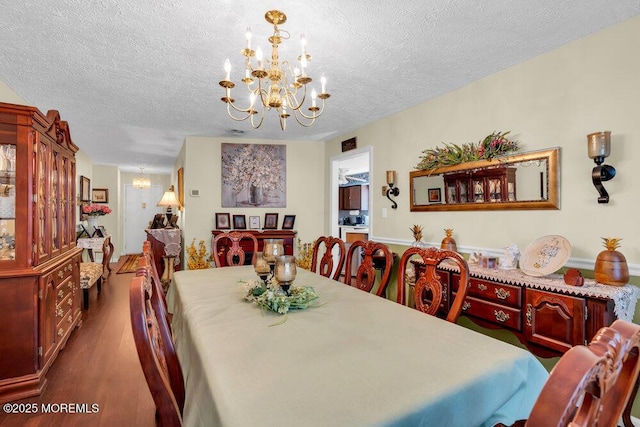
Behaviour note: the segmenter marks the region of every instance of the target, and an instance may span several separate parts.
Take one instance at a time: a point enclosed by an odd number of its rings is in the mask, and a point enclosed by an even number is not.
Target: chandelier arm
[[[265,109],[263,108],[262,107],[260,114],[260,120],[257,125],[254,122],[254,116],[257,114],[251,114],[250,122],[252,127],[255,129],[259,128],[262,125],[264,117],[264,113]]]
[[[309,123],[305,123],[301,121],[299,117],[298,112],[294,112],[293,116],[298,124],[299,124],[304,127],[308,127],[312,126],[315,121],[315,117],[311,118],[307,118],[311,121]]]
[[[310,120],[314,120],[319,117],[321,116],[324,111],[324,100],[322,100],[322,102],[321,106],[318,111],[312,113],[314,114],[310,115],[306,115],[301,109],[295,110],[296,115],[298,114],[306,119]]]
[[[227,103],[227,112],[230,118],[231,118],[235,121],[243,121],[250,117],[252,114],[248,111],[244,111],[237,108],[229,103]],[[238,118],[233,115],[230,106],[234,108],[235,110],[239,112],[244,112],[248,114],[242,118]]]
[[[303,106],[306,99],[307,85],[303,85],[304,89],[303,95],[301,100],[299,102],[298,100],[296,94],[297,96],[297,89],[296,87],[295,93],[290,91],[291,90],[286,89],[286,96],[288,100],[288,105],[290,105],[292,110],[297,111]],[[296,102],[295,103],[291,103],[291,99]]]

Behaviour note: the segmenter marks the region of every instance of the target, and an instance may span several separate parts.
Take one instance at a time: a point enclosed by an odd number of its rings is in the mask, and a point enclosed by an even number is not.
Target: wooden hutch
[[[516,167],[499,166],[474,170],[466,170],[458,172],[444,173],[445,193],[445,201],[450,204],[463,203],[506,202],[511,202],[516,201]]]
[[[0,296],[0,355],[0,402],[12,401],[39,394],[46,383],[45,375],[72,332],[81,321],[79,280],[81,249],[76,247],[75,233],[76,203],[76,171],[75,154],[78,150],[71,140],[67,123],[61,120],[57,111],[50,111],[45,115],[34,107],[0,103]]]

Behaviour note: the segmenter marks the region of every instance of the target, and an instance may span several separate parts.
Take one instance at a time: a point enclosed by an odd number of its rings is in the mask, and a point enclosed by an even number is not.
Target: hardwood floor
[[[60,353],[46,376],[48,381],[43,393],[39,396],[22,400],[14,403],[35,403],[38,414],[10,414],[0,411],[0,427],[27,426],[122,426],[155,426],[155,407],[141,369],[132,335],[129,314],[129,286],[133,273],[115,274],[126,257],[122,257],[117,264],[112,264],[113,270],[98,297],[95,287],[90,290],[89,309],[82,312],[83,325],[72,334],[66,346]],[[92,413],[41,413],[49,405],[54,411],[63,404],[87,404],[90,411],[95,403],[99,411]]]

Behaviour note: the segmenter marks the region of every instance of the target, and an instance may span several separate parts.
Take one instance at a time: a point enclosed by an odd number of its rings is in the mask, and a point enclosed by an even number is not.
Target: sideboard
[[[268,239],[272,238],[277,239],[283,239],[284,250],[286,255],[293,255],[294,251],[295,237],[297,232],[293,230],[265,230],[261,231],[255,230],[232,230],[236,231],[246,232],[255,236],[258,242],[258,251],[263,251],[263,239]],[[246,254],[245,264],[250,264],[253,253],[252,243],[248,240],[241,240],[241,247]],[[219,248],[221,262],[225,265],[227,247],[228,239],[221,239],[218,244]],[[212,230],[213,238],[222,233],[229,232],[230,230]]]
[[[470,287],[463,306],[463,315],[482,327],[509,330],[533,353],[541,357],[555,357],[561,355],[573,346],[588,343],[601,327],[609,325],[619,317],[631,321],[640,289],[631,285],[615,287],[600,284],[590,279],[585,279],[585,284],[581,287],[566,285],[560,275],[537,277],[527,276],[518,269],[510,270],[488,269],[470,264]],[[443,261],[437,271],[444,289],[440,312],[445,314],[459,287],[460,274],[456,267]],[[412,261],[416,278],[424,272],[424,266],[418,261]]]

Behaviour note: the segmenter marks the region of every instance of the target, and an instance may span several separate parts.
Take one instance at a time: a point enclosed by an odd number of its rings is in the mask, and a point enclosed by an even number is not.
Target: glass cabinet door
[[[16,145],[12,144],[0,143],[0,261],[7,260],[14,260],[16,252]]]

